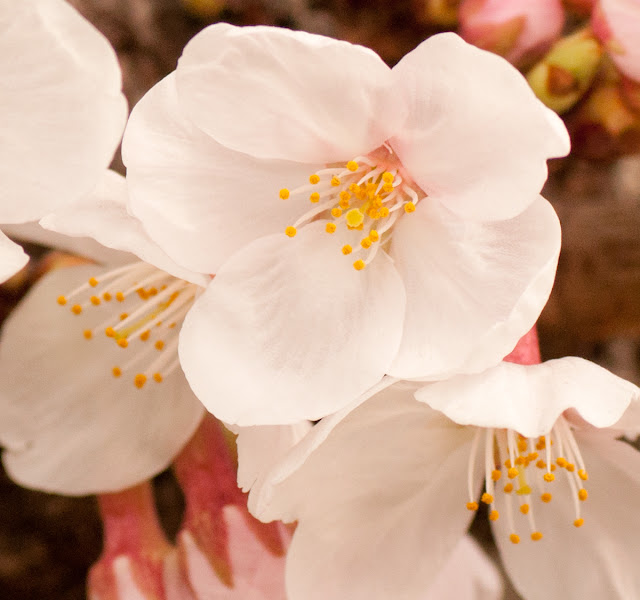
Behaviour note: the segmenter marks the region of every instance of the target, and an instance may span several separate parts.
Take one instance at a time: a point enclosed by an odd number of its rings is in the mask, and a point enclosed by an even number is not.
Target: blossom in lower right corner
[[[354,406],[324,420],[253,488],[250,507],[260,519],[299,520],[288,555],[287,587],[291,600],[347,599],[352,600],[419,600],[444,566],[445,558],[463,534],[479,507],[484,504],[507,573],[526,600],[607,598],[619,600],[640,597],[640,576],[636,567],[640,554],[635,538],[640,528],[640,454],[631,446],[615,438],[625,430],[639,430],[638,387],[585,360],[569,357],[538,364],[503,363],[482,373],[455,377],[434,384],[384,381]]]

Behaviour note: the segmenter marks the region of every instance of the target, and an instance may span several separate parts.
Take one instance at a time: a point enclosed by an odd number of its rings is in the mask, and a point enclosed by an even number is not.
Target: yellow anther
[[[518,544],[520,542],[520,538],[517,534],[513,533],[509,536],[510,541],[514,544]]]
[[[498,520],[499,516],[499,512],[496,510],[491,510],[488,516],[489,520],[494,521]]]
[[[381,218],[385,218],[389,216],[389,208],[385,206],[382,206],[379,211],[380,217]]]
[[[529,505],[526,503],[524,504],[522,504],[519,509],[521,513],[525,515],[528,514],[528,513],[530,509]]]
[[[67,300],[65,296],[64,295],[60,295],[57,299],[57,303],[62,306],[66,304],[67,302]]]
[[[90,297],[90,299],[91,303],[95,306],[99,305],[101,302],[100,298],[97,296],[94,295]]]
[[[367,249],[371,247],[371,240],[367,237],[363,239],[362,239],[360,243],[361,246],[365,249]]]
[[[109,292],[105,292],[103,295],[103,299],[107,302],[111,301],[112,300],[112,296]]]
[[[515,458],[515,464],[517,465],[521,465],[525,464],[526,460],[524,457],[520,456],[519,456]]]
[[[91,287],[95,287],[99,284],[98,280],[94,277],[91,277],[88,281],[88,282]]]
[[[336,187],[340,186],[341,182],[339,178],[335,176],[331,178],[331,186]]]
[[[320,199],[320,194],[316,192],[312,192],[314,193],[311,193],[309,198],[312,203],[318,203]]]
[[[543,460],[541,459],[536,462],[536,466],[541,469],[544,469],[546,466],[546,462]]]
[[[353,264],[354,269],[358,271],[365,269],[366,265],[366,263],[361,259],[357,259]]]
[[[538,457],[539,456],[537,452],[533,452],[528,455],[527,459],[530,461],[536,460]]]
[[[556,463],[559,467],[563,468],[567,466],[568,462],[564,457],[559,457],[556,459]]]
[[[586,489],[583,488],[578,491],[578,496],[579,500],[584,501],[588,498],[588,493]]]
[[[349,198],[344,198],[342,196],[339,202],[339,206],[344,210],[348,209],[350,206]],[[344,193],[348,194],[349,193],[343,192]]]
[[[112,373],[115,378],[120,377],[122,374],[122,370],[120,369],[121,368],[116,366],[112,368]]]
[[[526,440],[520,439],[519,439],[517,443],[518,452],[523,453],[527,450],[527,444]]]
[[[466,507],[468,510],[473,511],[477,511],[479,507],[478,503],[473,501],[469,501],[471,502],[467,502]]]
[[[588,473],[583,469],[579,469],[578,471],[578,475],[580,479],[584,481],[588,480]]]
[[[378,232],[376,230],[372,229],[369,233],[369,238],[372,242],[376,242],[379,241],[380,237]]]
[[[286,226],[285,233],[286,235],[291,238],[295,236],[297,232],[297,230],[296,228],[292,226],[288,226],[287,228]]]
[[[511,468],[512,465],[510,459],[508,459],[504,461],[504,465],[507,469]]]
[[[382,174],[382,180],[386,183],[392,183],[394,180],[394,175],[391,173],[387,171]]]
[[[409,214],[414,212],[416,208],[415,204],[412,202],[410,201],[404,204],[404,208],[405,212]]]
[[[355,228],[363,224],[364,219],[364,215],[359,209],[355,209],[355,208],[348,211],[345,217],[348,227]]]
[[[342,216],[342,209],[338,207],[334,207],[331,211],[331,215],[335,218],[340,218],[338,217]]]
[[[151,334],[150,330],[146,330],[140,334],[140,340],[145,341],[147,341],[149,338]]]
[[[286,200],[287,199],[290,197],[290,192],[288,189],[284,188],[280,190],[279,195],[280,199]]]
[[[155,381],[159,383],[163,381],[163,379],[162,375],[158,372],[157,372],[153,374],[153,378]]]
[[[160,351],[161,350],[164,348],[164,342],[161,340],[159,340],[155,342],[155,348]]]
[[[510,483],[505,484],[504,488],[504,492],[506,493],[510,493],[512,492],[514,488],[513,484],[509,482]]]
[[[379,218],[379,212],[376,208],[372,208],[367,211],[367,214],[370,218],[375,220]]]
[[[537,443],[536,444],[536,449],[540,451],[546,448],[546,441],[544,437],[541,437]]]
[[[140,373],[138,373],[134,378],[134,383],[137,388],[142,388],[145,384],[147,380],[147,378],[144,374]]]
[[[90,329],[86,329],[85,331],[84,329],[83,335],[85,339],[91,339],[93,336],[92,332]]]
[[[573,521],[574,526],[578,528],[582,526],[584,524],[584,520],[583,518],[579,518]]]
[[[125,295],[121,292],[120,291],[116,293],[116,297],[115,295],[117,301],[122,302],[125,300]]]
[[[575,465],[572,463],[568,463],[566,466],[566,470],[570,472],[574,472],[575,470]]]
[[[541,498],[542,502],[547,503],[551,502],[552,498],[552,494],[547,492],[541,495]]]
[[[555,477],[553,473],[545,473],[543,477],[543,478],[546,482],[550,482],[554,481]]]
[[[347,169],[352,172],[354,172],[358,170],[359,166],[357,162],[352,160],[346,164]]]
[[[116,333],[114,329],[110,326],[105,329],[105,335],[108,337],[115,337]]]
[[[326,224],[325,229],[326,232],[332,234],[336,231],[336,224],[332,222],[330,222]]]
[[[394,187],[392,183],[384,183],[382,187],[382,189],[383,191],[388,193],[392,191],[393,191]]]
[[[320,176],[316,174],[312,174],[309,178],[309,182],[312,184],[318,184],[320,180]]]
[[[519,495],[527,495],[531,494],[532,491],[529,485],[523,485],[518,489],[516,493]]]
[[[501,478],[501,474],[502,475],[500,470],[494,469],[491,474],[491,477],[493,481],[497,481]]]
[[[507,474],[510,479],[513,479],[518,476],[519,472],[519,471],[517,468],[513,467],[508,469]]]
[[[126,319],[128,317],[128,313],[124,312],[122,313],[121,313],[119,317],[121,321]]]
[[[74,314],[78,315],[82,312],[82,308],[81,305],[77,304],[76,304],[72,306],[71,311]]]
[[[542,539],[543,538],[543,534],[541,532],[537,531],[532,533],[531,534],[531,539],[534,541],[538,541]]]
[[[351,183],[348,188],[350,192],[355,194],[360,190],[360,186],[354,183]]]
[[[128,341],[126,338],[122,338],[118,340],[117,339],[117,344],[122,348],[127,348],[128,346]]]
[[[486,504],[490,504],[493,503],[494,499],[492,495],[488,493],[484,492],[481,497],[481,501]]]
[[[352,247],[348,244],[347,244],[342,247],[342,253],[345,255],[347,255],[351,253],[352,251]]]
[[[550,470],[553,471],[557,470],[556,469],[556,465],[555,464],[551,464],[550,466]]]

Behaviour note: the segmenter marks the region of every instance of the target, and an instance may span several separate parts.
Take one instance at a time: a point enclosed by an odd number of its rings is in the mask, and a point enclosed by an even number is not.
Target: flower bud
[[[458,0],[418,0],[416,3],[416,9],[419,19],[429,24],[445,27],[455,27],[458,21]]]
[[[460,35],[467,41],[477,46],[501,55],[514,64],[525,64],[542,55],[561,34],[565,17],[561,0],[487,0],[463,0],[459,11],[460,26]]]
[[[614,63],[623,74],[636,81],[640,81],[640,3],[636,0],[600,0],[594,10],[592,17],[592,28],[596,36],[601,40]]]
[[[560,114],[564,113],[575,105],[589,88],[600,66],[602,54],[602,49],[598,41],[594,39],[588,30],[582,30],[558,41],[541,61],[532,68],[527,75],[527,80],[538,98],[550,108]]]

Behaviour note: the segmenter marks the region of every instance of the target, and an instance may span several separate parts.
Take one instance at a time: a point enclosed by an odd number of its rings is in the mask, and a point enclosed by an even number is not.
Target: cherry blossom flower
[[[627,429],[638,430],[638,388],[586,360],[570,357],[527,366],[504,362],[480,374],[455,376],[445,381],[419,385],[385,380],[356,405],[323,420],[278,464],[254,484],[249,506],[262,519],[299,520],[288,557],[287,582],[290,598],[418,599],[443,566],[443,558],[465,531],[480,504],[484,503],[505,568],[522,595],[528,599],[567,598],[633,598],[640,593],[634,537],[640,525],[640,455],[633,447],[615,438]]]
[[[73,495],[116,491],[142,482],[166,468],[196,430],[205,409],[192,393],[177,363],[177,335],[183,316],[208,278],[177,267],[144,233],[139,223],[125,212],[126,190],[123,177],[109,171],[94,192],[42,221],[58,233],[91,237],[116,249],[106,254],[116,265],[111,263],[58,269],[45,276],[7,318],[0,339],[0,379],[5,382],[0,410],[0,442],[5,446],[3,461],[9,476],[22,485],[48,491]],[[95,245],[90,249],[97,259]]]
[[[640,26],[640,2],[636,0],[599,0],[595,7],[592,19],[592,25],[594,32],[605,44],[613,61],[623,74],[636,81],[640,81],[640,40],[638,34]]]
[[[131,211],[163,250],[185,268],[216,275],[184,321],[179,347],[182,366],[192,388],[208,409],[225,422],[243,425],[290,423],[323,417],[345,406],[384,375],[444,377],[452,373],[478,371],[499,361],[534,322],[551,288],[559,247],[559,228],[554,211],[538,194],[547,174],[546,159],[568,153],[569,141],[561,120],[536,99],[520,74],[503,59],[472,47],[452,33],[430,37],[391,70],[369,49],[316,35],[268,27],[239,28],[218,23],[198,34],[187,46],[175,72],[154,87],[133,110],[123,142]]]
[[[64,0],[3,0],[0,4],[0,26],[3,32],[0,41],[0,112],[3,117],[0,144],[0,175],[3,183],[0,195],[0,223],[19,223],[38,219],[58,207],[91,191],[110,162],[121,137],[127,113],[126,102],[121,92],[121,75],[115,53],[105,38]],[[4,280],[24,265],[28,259],[22,250],[0,232],[0,280]]]

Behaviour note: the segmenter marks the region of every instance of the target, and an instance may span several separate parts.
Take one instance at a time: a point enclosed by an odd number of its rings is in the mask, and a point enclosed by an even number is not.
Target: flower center
[[[294,237],[299,227],[319,218],[327,218],[326,232],[333,235],[339,226],[363,232],[363,236],[354,248],[349,244],[342,246],[341,251],[345,256],[363,252],[362,258],[358,258],[352,265],[357,270],[363,270],[374,258],[379,247],[391,238],[393,226],[401,215],[413,213],[420,200],[425,197],[424,193],[408,176],[391,148],[385,145],[368,155],[357,157],[344,164],[332,164],[309,176],[309,183],[294,190],[280,189],[280,198],[285,201],[292,197],[307,197],[313,208],[306,212],[294,223],[284,230],[289,237]]]
[[[573,498],[575,515],[574,526],[581,527],[584,523],[581,513],[581,503],[589,496],[582,484],[589,478],[575,438],[567,421],[561,416],[548,434],[535,439],[523,437],[512,430],[499,430],[478,428],[473,443],[469,462],[468,477],[469,501],[466,506],[470,510],[478,510],[479,505],[474,496],[473,476],[478,451],[484,436],[485,490],[480,500],[489,506],[489,520],[496,520],[501,516],[495,506],[497,494],[502,494],[510,532],[510,541],[515,544],[520,542],[519,528],[514,517],[514,503],[526,521],[531,539],[536,542],[544,536],[536,527],[534,511],[534,506],[538,504],[537,510],[549,510],[542,505],[552,502],[554,486],[562,484],[556,479],[557,468],[562,469]]]
[[[159,383],[176,369],[179,363],[177,353],[179,327],[200,289],[197,285],[176,278],[144,262],[137,262],[92,277],[72,291],[57,298],[57,303],[62,306],[74,302],[70,308],[72,313],[79,316],[87,309],[103,311],[105,318],[97,327],[82,330],[85,340],[91,340],[103,333],[122,349],[129,349],[129,359],[125,364],[112,366],[111,374],[117,378],[127,372],[134,373],[133,384],[141,389],[150,378]]]

